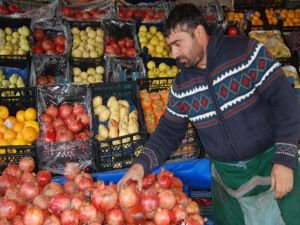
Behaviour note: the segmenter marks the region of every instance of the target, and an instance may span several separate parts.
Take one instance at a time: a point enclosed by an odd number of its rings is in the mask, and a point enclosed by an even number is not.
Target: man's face
[[[196,35],[198,35],[194,30],[192,31],[182,31],[181,29],[177,28],[177,29],[172,31],[170,35],[167,38],[167,42],[170,47],[172,51],[172,57],[177,60],[181,63],[186,67],[196,67],[200,62],[203,58],[204,54],[203,47],[199,42],[196,37]]]

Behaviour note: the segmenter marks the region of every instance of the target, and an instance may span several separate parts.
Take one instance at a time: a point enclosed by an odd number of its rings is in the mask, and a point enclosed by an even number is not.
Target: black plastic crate
[[[30,76],[30,60],[22,59],[18,60],[14,59],[10,59],[0,58],[0,69],[1,67],[4,71],[5,73],[6,71],[9,73],[5,74],[6,79],[9,79],[11,75],[15,73],[23,79],[24,83],[27,87],[29,86]]]
[[[8,18],[0,17],[1,22],[0,24],[0,28],[2,29],[6,29],[4,28],[8,27],[12,29],[12,32],[16,31],[23,26],[25,26],[30,30],[31,19],[25,18]],[[0,55],[0,60],[10,59],[21,60],[28,60],[29,62],[30,56],[30,49],[26,54],[22,55],[13,55],[15,54],[7,55]],[[27,38],[30,46],[30,35],[32,34],[29,34],[29,36]]]
[[[103,56],[104,56],[105,50],[105,30],[102,22],[98,21],[91,21],[85,22],[75,21],[71,21],[70,20],[69,25],[71,32],[71,38],[70,38],[72,43],[71,45],[70,56],[71,54],[70,58],[74,61],[85,61],[89,60],[91,61],[95,60],[96,61]],[[90,27],[95,31],[96,31],[98,27],[100,29],[104,32],[103,35],[103,50],[102,54],[98,57],[83,57],[85,56],[78,57],[74,57],[73,54],[74,42],[74,38],[72,33],[72,29],[75,27],[76,27],[81,31],[86,30],[86,28]]]
[[[92,94],[92,99],[96,96],[102,96],[104,105],[110,97],[114,96],[118,99],[127,100],[130,104],[134,105],[138,113],[139,131],[136,133],[114,138],[99,141],[95,139],[93,145],[94,143],[93,154],[95,161],[97,171],[105,171],[126,168],[131,166],[133,160],[141,151],[143,147],[146,137],[145,125],[143,123],[143,115],[138,97],[137,91],[138,91],[137,83],[133,81],[126,81],[122,82],[91,84]],[[100,123],[93,110],[92,114],[93,126],[96,135],[97,135],[98,127]]]
[[[78,83],[86,83],[84,82],[76,82],[76,80],[74,78],[74,70],[73,72],[74,67],[77,67],[81,69],[81,71],[85,71],[86,72],[88,68],[93,67],[91,68],[96,68],[97,66],[101,66],[104,68],[104,72],[102,78],[102,82],[93,82],[96,83],[101,83],[105,82],[106,64],[106,62],[104,58],[102,56],[101,58],[95,59],[89,59],[75,60],[71,59],[70,62],[70,78],[71,82]]]
[[[173,78],[169,77],[164,77],[166,78],[162,78],[148,79],[150,78],[140,79],[139,78],[138,83],[140,90],[144,90],[145,89],[149,91],[150,92],[155,92],[166,89],[169,89],[173,81]]]
[[[0,97],[0,105],[5,106],[9,109],[10,115],[15,115],[18,110],[24,110],[30,107],[36,108],[36,88],[16,88],[14,89],[0,89],[0,96],[2,96],[2,93],[8,92],[19,93],[18,95],[12,96],[12,94],[9,96]],[[33,145],[11,146],[0,146],[0,172],[6,167],[9,162],[18,163],[22,157],[29,156],[34,157],[37,166],[36,147],[34,143]]]

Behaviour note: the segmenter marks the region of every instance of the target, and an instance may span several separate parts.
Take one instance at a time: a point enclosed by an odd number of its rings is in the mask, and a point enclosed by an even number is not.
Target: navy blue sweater
[[[284,75],[279,62],[275,60],[263,45],[246,37],[227,37],[217,30],[210,38],[207,51],[207,68],[203,70],[196,68],[187,68],[181,67],[181,71],[175,78],[171,87],[166,111],[161,118],[158,126],[145,145],[144,150],[133,162],[142,164],[146,173],[151,169],[163,163],[178,146],[186,131],[188,120],[190,120],[197,129],[203,145],[209,156],[214,159],[225,162],[232,162],[251,158],[274,144],[276,149],[273,163],[281,164],[294,169],[297,165],[297,148],[299,129],[300,116],[296,95]]]

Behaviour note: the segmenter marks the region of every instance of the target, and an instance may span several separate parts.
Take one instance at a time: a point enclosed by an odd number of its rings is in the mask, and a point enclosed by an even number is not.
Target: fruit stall
[[[213,224],[211,217],[210,171],[209,160],[193,125],[189,123],[185,136],[164,165],[152,171],[144,177],[142,191],[138,190],[136,182],[132,181],[124,189],[117,191],[116,184],[142,150],[145,143],[154,131],[165,109],[171,84],[179,70],[164,36],[164,22],[176,1],[159,0],[153,1],[113,0],[4,0],[0,1],[0,224],[22,224],[26,225],[53,224],[88,224],[92,225],[107,224]],[[200,6],[210,27],[221,26],[225,35],[235,36],[239,35],[248,36],[264,43],[273,55],[281,62],[286,76],[300,99],[299,61],[300,57],[300,1],[260,0],[234,1],[232,7],[222,6],[221,1],[212,0],[211,2]]]

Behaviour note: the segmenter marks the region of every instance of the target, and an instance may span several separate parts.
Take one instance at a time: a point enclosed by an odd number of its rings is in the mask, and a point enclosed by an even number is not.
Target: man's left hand
[[[291,191],[293,187],[294,179],[293,171],[292,169],[282,165],[278,164],[274,164],[272,169],[271,176],[271,191],[275,191],[275,198],[278,199],[282,198],[285,195]]]

